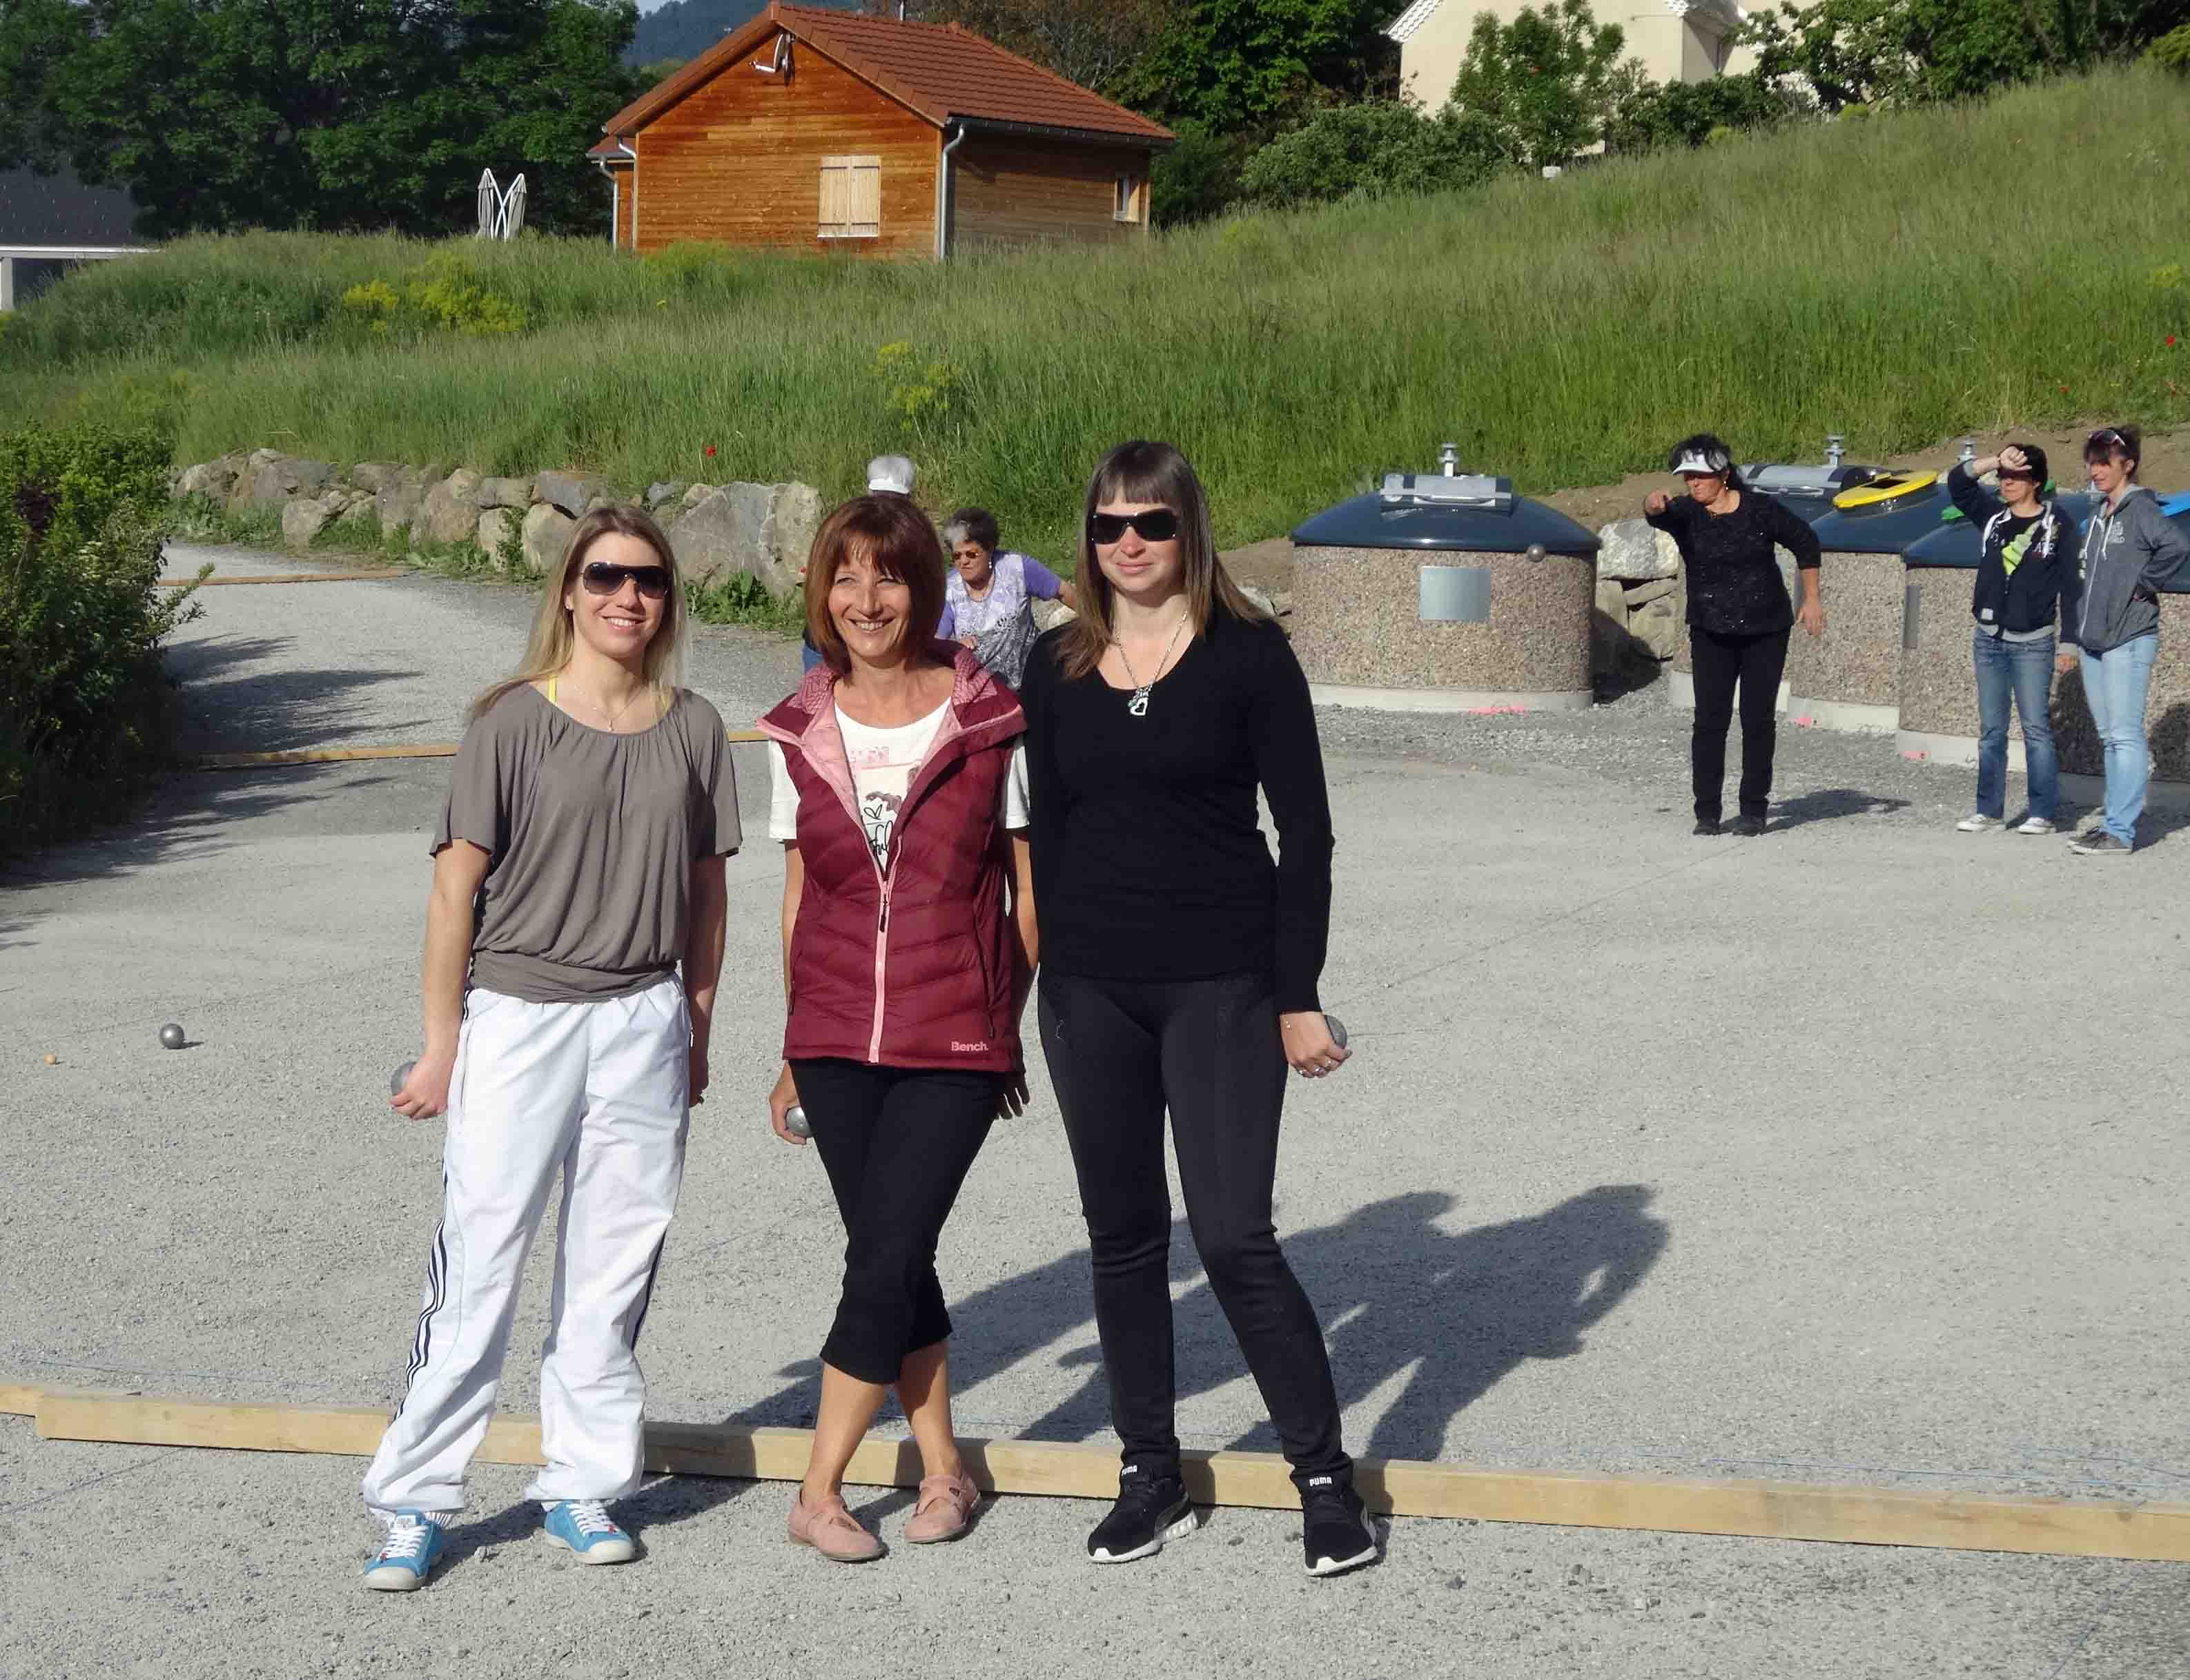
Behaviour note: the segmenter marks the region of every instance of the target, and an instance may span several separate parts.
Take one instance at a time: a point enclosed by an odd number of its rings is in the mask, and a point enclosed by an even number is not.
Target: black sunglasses
[[[1130,514],[1092,514],[1089,519],[1089,532],[1094,542],[1105,547],[1120,542],[1129,527],[1137,531],[1145,542],[1165,542],[1177,537],[1179,527],[1177,513],[1167,508],[1157,508]]]
[[[647,599],[660,600],[667,597],[671,578],[666,567],[657,565],[632,566],[597,560],[586,563],[581,571],[581,582],[590,594],[606,597],[618,593],[627,581],[636,583],[639,594]]]

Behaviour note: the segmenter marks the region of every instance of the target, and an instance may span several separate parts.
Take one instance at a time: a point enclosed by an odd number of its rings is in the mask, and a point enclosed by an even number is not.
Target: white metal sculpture
[[[477,187],[479,223],[477,237],[504,241],[513,240],[524,227],[527,189],[525,176],[520,173],[505,190],[500,187],[491,167],[483,171]]]

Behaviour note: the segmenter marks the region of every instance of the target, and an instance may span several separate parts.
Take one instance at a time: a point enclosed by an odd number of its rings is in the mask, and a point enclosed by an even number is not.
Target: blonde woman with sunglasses
[[[525,1494],[542,1503],[545,1538],[589,1564],[627,1562],[637,1547],[607,1508],[639,1482],[644,1387],[635,1352],[681,1178],[688,1113],[706,1087],[709,1026],[723,940],[724,862],[740,843],[736,791],[723,720],[704,699],[676,685],[684,610],[672,548],[654,520],[636,509],[611,507],[583,518],[543,593],[522,669],[474,702],[435,842],[423,962],[424,1049],[390,1104],[406,1118],[447,1116],[441,1221],[432,1243],[405,1395],[362,1482],[364,1499],[385,1530],[363,1582],[375,1591],[409,1591],[424,1584],[464,1497],[466,1470],[491,1420],[523,1262],[559,1178],[562,1184],[550,1331],[540,1376],[544,1467]]]

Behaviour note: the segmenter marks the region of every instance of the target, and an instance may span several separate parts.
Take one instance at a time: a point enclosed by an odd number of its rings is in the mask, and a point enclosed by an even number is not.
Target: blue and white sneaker
[[[599,1500],[570,1500],[546,1505],[544,1514],[544,1532],[549,1542],[571,1552],[578,1561],[589,1565],[620,1564],[633,1560],[638,1553],[635,1541],[608,1513],[606,1502]]]
[[[442,1551],[445,1539],[444,1524],[439,1514],[406,1508],[395,1513],[389,1521],[381,1548],[363,1573],[363,1586],[371,1590],[386,1592],[410,1592],[423,1586]]]

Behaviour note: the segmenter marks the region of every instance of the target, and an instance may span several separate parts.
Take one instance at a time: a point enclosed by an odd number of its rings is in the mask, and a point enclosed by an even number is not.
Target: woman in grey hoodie
[[[2126,855],[2132,852],[2150,778],[2150,754],[2145,724],[2147,697],[2159,642],[2159,592],[2190,572],[2190,539],[2160,512],[2157,499],[2136,480],[2142,443],[2138,428],[2125,426],[2096,429],[2087,438],[2085,457],[2093,491],[2100,499],[2086,526],[2077,565],[2082,593],[2074,639],[2080,647],[2085,695],[2103,746],[2105,800],[2102,820],[2072,841],[2071,849],[2081,854]]]

